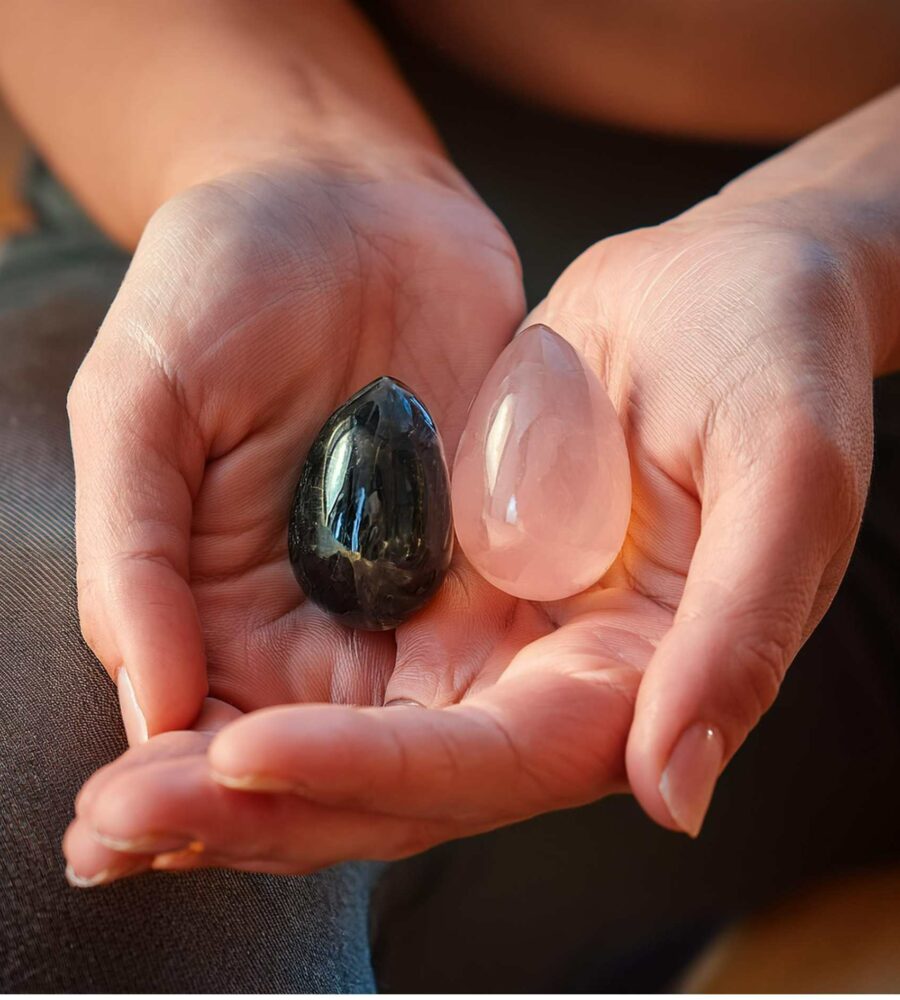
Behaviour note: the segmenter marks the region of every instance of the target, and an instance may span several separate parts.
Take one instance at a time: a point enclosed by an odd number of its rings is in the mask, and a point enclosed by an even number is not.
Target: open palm
[[[254,702],[243,685],[257,683],[246,653],[224,698],[241,709],[282,703],[236,720],[234,709],[212,706],[194,734],[166,734],[134,749],[87,784],[66,851],[78,871],[122,873],[148,867],[190,868],[212,863],[270,871],[306,871],[350,857],[399,857],[445,839],[485,830],[550,809],[576,805],[630,786],[657,821],[693,832],[693,813],[707,802],[713,779],[773,697],[784,669],[834,592],[852,546],[868,472],[865,440],[847,441],[837,397],[865,390],[864,366],[847,357],[826,371],[817,361],[825,316],[797,312],[796,289],[810,286],[809,248],[753,224],[711,227],[701,218],[598,244],[569,269],[534,315],[570,339],[603,377],[623,420],[633,465],[634,511],[622,554],[601,583],[571,600],[541,605],[506,597],[478,578],[459,555],[437,599],[393,636],[340,635],[316,610],[288,601],[268,633],[276,650],[287,646],[271,694]],[[454,407],[410,360],[394,373],[421,389],[453,447],[478,378],[456,381]],[[700,727],[692,767],[709,770],[708,788],[692,789],[682,766],[659,781],[678,739]],[[444,342],[443,372],[454,371],[454,358],[473,349],[461,339]],[[223,622],[240,620],[241,602],[225,590]],[[273,549],[272,577],[291,582],[282,552]],[[265,589],[245,588],[243,606],[255,607]],[[271,466],[275,483],[289,451]],[[278,496],[284,508],[292,484],[285,481]],[[823,282],[818,305],[833,308]],[[816,496],[819,516],[810,520],[807,505]],[[748,411],[759,433],[746,435]],[[211,664],[218,645],[207,639]],[[317,653],[305,658],[310,636]]]

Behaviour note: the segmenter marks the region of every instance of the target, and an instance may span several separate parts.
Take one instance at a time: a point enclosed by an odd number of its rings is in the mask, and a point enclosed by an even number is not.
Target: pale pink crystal
[[[452,497],[456,533],[463,551],[480,574],[497,588],[520,598],[547,601],[571,596],[596,582],[610,566],[622,546],[630,514],[631,488],[628,454],[617,414],[601,383],[568,342],[546,326],[536,324],[519,333],[496,361],[474,401],[457,451],[453,470]]]

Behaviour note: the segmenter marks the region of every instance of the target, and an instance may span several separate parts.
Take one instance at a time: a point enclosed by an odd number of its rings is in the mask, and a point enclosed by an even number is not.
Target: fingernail
[[[704,723],[698,723],[686,730],[677,742],[660,780],[659,791],[668,808],[672,818],[681,829],[692,837],[697,837],[704,821],[724,758],[724,744],[721,734],[716,728]]]
[[[110,869],[104,869],[91,876],[81,876],[76,873],[70,864],[67,864],[65,871],[65,876],[68,883],[75,888],[92,888],[104,884],[110,880],[111,874]]]
[[[146,863],[139,863],[113,868],[103,869],[91,876],[78,875],[70,864],[66,864],[65,876],[68,883],[74,888],[85,889],[101,886],[123,877],[138,874],[146,869]]]
[[[243,791],[286,793],[302,795],[307,794],[307,790],[295,782],[290,782],[280,778],[262,775],[243,775],[239,776],[229,775],[214,771],[210,771],[210,776],[218,783],[228,788]]]
[[[156,854],[164,852],[187,849],[193,842],[188,837],[169,834],[149,834],[131,838],[122,838],[92,830],[90,834],[92,838],[102,845],[116,851],[134,854]]]
[[[140,707],[131,681],[126,669],[122,667],[118,672],[117,681],[120,709],[129,744],[133,746],[148,741],[148,729],[145,717]]]

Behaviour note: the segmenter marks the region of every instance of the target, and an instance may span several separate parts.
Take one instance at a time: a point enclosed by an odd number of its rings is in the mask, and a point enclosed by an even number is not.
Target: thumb
[[[697,836],[721,770],[775,698],[788,665],[825,610],[846,567],[858,526],[865,486],[858,483],[863,478],[835,445],[796,431],[779,433],[766,449],[767,458],[750,464],[742,474],[724,477],[717,491],[703,503],[703,522],[675,622],[655,652],[641,682],[627,747],[626,764],[632,790],[650,816],[665,826]]]
[[[84,638],[118,685],[126,731],[132,744],[158,732],[188,727],[200,709],[207,688],[204,650],[199,619],[189,583],[189,548],[193,493],[197,490],[204,470],[204,449],[198,433],[184,411],[176,385],[161,362],[135,350],[136,338],[114,320],[115,306],[73,382],[68,402],[76,476],[76,523],[79,611]]]

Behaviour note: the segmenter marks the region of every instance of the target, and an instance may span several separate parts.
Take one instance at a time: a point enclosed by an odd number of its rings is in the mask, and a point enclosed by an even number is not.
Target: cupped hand
[[[118,684],[129,741],[192,728],[207,696],[240,712],[303,701],[381,705],[393,670],[410,658],[391,633],[359,633],[339,626],[301,594],[286,557],[289,504],[308,446],[329,413],[368,380],[389,373],[412,385],[433,412],[452,454],[471,396],[523,314],[519,264],[504,229],[453,170],[435,157],[417,165],[348,166],[335,162],[271,162],[189,189],[157,211],[144,233],[125,281],[71,388],[69,409],[76,468],[79,612],[85,638]]]
[[[397,659],[384,665],[384,701],[417,703],[380,708],[376,698],[353,705],[301,704],[265,709],[192,736],[169,734],[135,749],[88,784],[67,842],[69,855],[114,872],[149,866],[187,868],[213,863],[271,871],[305,871],[347,858],[401,856],[432,844],[630,788],[654,820],[696,835],[719,773],[774,697],[791,658],[824,612],[846,567],[861,517],[871,462],[871,314],[844,246],[764,206],[737,207],[720,197],[667,224],[603,241],[573,263],[532,316],[571,340],[604,381],[620,414],[632,460],[633,514],[620,558],[596,588],[548,606],[513,600],[486,585],[461,560],[434,603],[396,635]]]
[[[127,673],[126,717],[135,737],[189,727],[207,692],[244,711],[297,700],[380,701],[394,658],[393,636],[342,629],[302,596],[285,556],[290,501],[308,445],[329,413],[365,382],[387,373],[411,383],[434,411],[451,449],[464,419],[468,399],[522,314],[517,262],[505,232],[474,195],[454,183],[453,175],[382,178],[331,168],[269,166],[189,190],[159,210],[146,230],[126,279],[71,389],[69,405],[76,470],[79,611],[85,638],[115,678]]]

